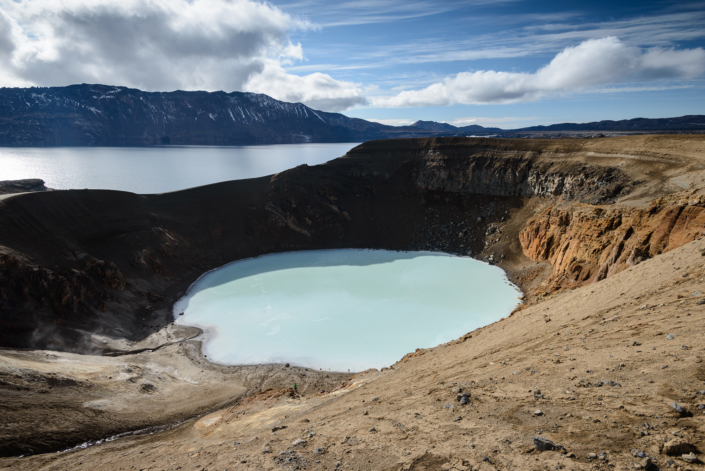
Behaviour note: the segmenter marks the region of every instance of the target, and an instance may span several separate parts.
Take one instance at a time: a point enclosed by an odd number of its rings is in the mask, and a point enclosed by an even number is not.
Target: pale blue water
[[[173,307],[177,323],[202,327],[207,333],[205,353],[211,361],[226,364],[290,363],[295,365],[337,371],[358,371],[389,366],[416,349],[436,346],[508,315],[519,303],[520,291],[509,282],[502,269],[468,258],[428,252],[401,252],[347,249],[340,250],[295,252],[269,255],[235,262],[203,275]]]
[[[326,162],[341,156],[358,143],[328,143],[226,147],[200,146],[178,146],[127,148],[121,147],[92,148],[84,147],[42,148],[0,148],[0,181],[33,178],[43,179],[47,187],[58,189],[111,189],[145,194],[168,192],[224,181],[265,176],[280,172],[304,163],[314,165]]]

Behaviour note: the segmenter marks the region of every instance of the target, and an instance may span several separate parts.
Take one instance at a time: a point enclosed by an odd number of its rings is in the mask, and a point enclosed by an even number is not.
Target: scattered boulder
[[[297,439],[292,442],[292,446],[296,447],[299,446],[304,446],[307,444],[307,440],[303,439]]]
[[[697,451],[696,447],[681,438],[676,438],[664,443],[662,449],[662,453],[666,454],[670,456],[676,456],[684,454],[691,453]]]
[[[543,416],[544,414],[542,410],[538,409],[533,412],[534,417],[535,416]]]
[[[458,401],[461,405],[465,405],[470,404],[470,394],[468,393],[461,393],[457,395],[457,399]]]
[[[597,380],[595,381],[591,381],[586,379],[582,379],[575,385],[576,387],[593,388],[606,386],[613,387],[621,387],[621,384],[613,380],[607,380],[601,381]]]
[[[674,402],[670,404],[670,407],[674,409],[681,417],[689,417],[693,415],[688,412],[682,406],[675,402]]]
[[[698,461],[698,459],[696,455],[692,452],[690,453],[681,455],[681,459],[689,463],[694,463]]]
[[[531,437],[534,444],[535,449],[541,452],[545,451],[549,451],[557,449],[556,444],[550,440],[539,436]]]
[[[157,392],[157,389],[153,384],[145,382],[140,386],[139,391],[144,394],[153,394]]]

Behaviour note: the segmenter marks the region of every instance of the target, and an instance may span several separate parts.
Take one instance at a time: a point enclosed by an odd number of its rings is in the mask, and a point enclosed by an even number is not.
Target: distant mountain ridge
[[[389,126],[343,115],[318,111],[300,103],[283,102],[262,94],[193,91],[149,92],[117,86],[81,84],[64,87],[0,88],[0,146],[143,146],[167,144],[178,145],[238,145],[316,142],[351,142],[378,139],[441,136],[496,135],[503,137],[529,137],[544,133],[571,133],[577,131],[671,132],[678,131],[705,131],[705,116],[686,116],[678,118],[626,120],[579,124],[569,123],[510,130],[473,125],[462,127],[430,121],[419,121],[409,126]]]
[[[531,131],[664,131],[675,130],[679,131],[696,130],[705,131],[705,116],[701,115],[687,115],[682,117],[650,119],[644,118],[638,118],[618,121],[606,120],[597,122],[583,123],[564,123],[545,126],[536,126],[524,128],[517,131],[522,131],[526,132]]]

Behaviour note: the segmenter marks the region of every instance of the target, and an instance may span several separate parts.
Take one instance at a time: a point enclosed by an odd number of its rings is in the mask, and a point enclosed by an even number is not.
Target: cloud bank
[[[251,0],[96,0],[38,0],[26,1],[0,0],[0,60],[4,61],[0,73],[0,86],[59,86],[77,83],[101,83],[130,86],[146,90],[241,90],[259,92],[288,101],[301,101],[324,110],[337,111],[366,102],[356,84],[337,80],[320,73],[303,76],[288,74],[282,65],[303,58],[301,46],[290,42],[288,35],[290,31],[312,28],[311,24],[291,16],[272,5]]]
[[[465,72],[450,76],[421,90],[403,91],[395,96],[374,98],[371,102],[372,106],[396,108],[461,104],[502,104],[537,100],[545,97],[627,82],[643,82],[667,79],[688,79],[697,77],[705,73],[705,52],[702,48],[690,49],[667,49],[655,47],[644,50],[640,48],[626,45],[614,36],[606,38],[587,40],[576,46],[566,48],[555,56],[551,62],[534,73],[527,73],[488,71]]]
[[[59,86],[80,83],[100,83],[129,86],[151,91],[188,90],[238,90],[264,93],[280,100],[305,103],[311,107],[328,111],[342,111],[361,105],[390,108],[523,102],[583,91],[605,91],[605,87],[624,91],[663,87],[665,81],[696,78],[705,73],[705,52],[702,48],[684,49],[653,47],[645,49],[627,45],[614,36],[586,40],[557,54],[549,64],[532,73],[487,70],[457,73],[422,89],[403,91],[394,96],[377,96],[367,99],[360,84],[336,79],[320,71],[296,76],[291,70],[310,70],[313,66],[291,67],[304,60],[303,48],[290,40],[290,33],[315,28],[312,24],[259,0],[24,0],[0,0],[0,86]],[[428,56],[437,61],[443,59],[441,51],[433,49],[426,53],[398,54],[411,59]],[[481,48],[465,45],[466,61],[486,53]],[[572,39],[560,35],[554,41],[563,43]],[[396,5],[398,0],[389,0],[389,5]]]

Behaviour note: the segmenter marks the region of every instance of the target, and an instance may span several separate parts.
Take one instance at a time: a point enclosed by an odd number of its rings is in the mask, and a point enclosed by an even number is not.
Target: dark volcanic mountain
[[[148,92],[122,87],[83,84],[64,87],[40,88],[0,88],[0,146],[138,146],[168,144],[193,145],[234,145],[309,142],[347,142],[389,137],[427,136],[434,133],[413,127],[397,128],[350,117],[340,114],[317,111],[299,103],[294,104],[278,101],[266,95],[235,92]]]
[[[410,126],[394,127],[333,113],[314,110],[300,103],[286,103],[262,94],[190,91],[148,92],[122,87],[83,84],[64,87],[38,88],[0,88],[0,146],[144,146],[165,144],[184,145],[237,145],[318,142],[351,142],[377,139],[442,136],[493,135],[504,137],[570,136],[586,132],[615,131],[619,133],[705,131],[705,116],[689,116],[665,119],[642,119],[580,124],[564,124],[507,130],[476,125],[456,127],[446,123],[419,121]]]

